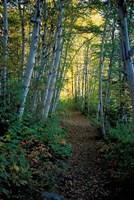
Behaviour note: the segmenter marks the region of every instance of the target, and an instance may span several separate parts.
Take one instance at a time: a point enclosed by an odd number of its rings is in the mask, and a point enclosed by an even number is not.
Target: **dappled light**
[[[134,33],[133,25],[134,15],[134,1],[130,0],[58,0],[1,0],[0,5],[0,99],[0,200],[16,199],[27,200],[132,200],[134,195],[134,157],[133,153],[134,147],[134,41],[133,37]]]

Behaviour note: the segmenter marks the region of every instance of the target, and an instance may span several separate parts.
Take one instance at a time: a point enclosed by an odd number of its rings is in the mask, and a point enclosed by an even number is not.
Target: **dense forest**
[[[97,134],[95,137],[97,141],[96,148],[97,154],[105,171],[109,171],[110,178],[120,190],[126,188],[126,193],[132,193],[134,182],[134,67],[134,0],[1,0],[0,5],[0,99],[0,200],[11,199],[41,199],[41,194],[45,191],[58,193],[58,178],[67,172],[68,168],[67,160],[72,156],[74,150],[63,122],[69,119],[72,111],[78,111],[87,117],[90,122],[96,127]],[[54,198],[51,196],[44,199],[50,200]],[[95,196],[91,199],[103,199]],[[127,197],[126,199],[131,200],[131,197]]]

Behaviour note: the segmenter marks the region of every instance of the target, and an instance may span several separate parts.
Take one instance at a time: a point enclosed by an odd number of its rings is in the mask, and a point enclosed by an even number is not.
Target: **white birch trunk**
[[[117,0],[119,9],[119,12],[121,24],[120,23],[121,31],[121,35],[124,47],[124,58],[126,71],[127,73],[129,86],[130,94],[132,102],[132,121],[133,133],[134,131],[134,68],[132,62],[132,60],[130,52],[131,52],[129,39],[128,30],[128,26],[127,19],[126,15],[125,10],[127,10],[126,0]]]
[[[35,12],[34,18],[33,16],[32,21],[34,24],[32,35],[31,43],[30,47],[30,51],[28,60],[27,67],[23,83],[22,96],[22,100],[18,113],[20,118],[22,117],[24,112],[26,100],[28,93],[30,84],[33,71],[35,59],[36,51],[36,49],[39,33],[41,18],[41,16],[43,1],[39,0],[37,0]]]
[[[54,100],[52,110],[52,114],[55,113],[59,100],[60,96],[60,94],[62,87],[63,82],[65,78],[65,74],[66,64],[68,56],[68,53],[70,45],[70,40],[72,29],[74,27],[70,27],[69,35],[67,44],[65,54],[64,62],[62,68],[63,69],[59,69],[59,73],[58,77],[60,77],[59,80],[59,82],[55,92]]]
[[[50,44],[52,43],[48,42],[48,45],[47,42],[47,31],[48,33],[47,26],[47,13],[46,0],[45,0],[44,7],[45,5],[44,22],[45,20],[44,28],[44,32],[43,41],[41,53],[41,58],[39,70],[38,70],[36,79],[35,84],[34,91],[34,95],[32,103],[33,107],[32,108],[32,113],[34,114],[36,111],[37,106],[37,102],[39,90],[39,85],[41,78],[42,78],[47,65],[48,65],[48,59],[50,51]],[[52,36],[53,32],[52,34],[52,30],[51,28],[49,37],[48,41],[49,41],[51,40]]]
[[[45,111],[44,116],[45,119],[47,119],[50,109],[51,103],[53,96],[56,85],[57,71],[57,69],[60,63],[61,53],[62,53],[62,49],[59,49],[57,53],[55,65],[55,69],[54,69],[52,78],[50,84],[48,95],[46,103]]]
[[[85,83],[85,105],[84,105],[86,113],[89,113],[89,69],[87,64],[86,68],[86,72]]]
[[[32,103],[33,107],[32,108],[32,112],[33,114],[36,112],[37,104],[37,100],[39,91],[39,87],[38,89],[40,81],[43,75],[44,70],[46,69],[47,63],[47,56],[48,56],[50,51],[49,46],[46,50],[45,62],[42,62],[41,66],[40,66],[36,80],[35,86],[34,89],[34,95]]]
[[[81,76],[80,78],[80,73],[79,71],[78,78],[78,97],[80,100],[80,91],[81,93],[80,86],[80,80]]]
[[[7,66],[8,50],[8,17],[7,4],[7,0],[4,0],[3,3],[4,11],[3,15],[4,21],[4,26],[3,33],[4,39],[3,37],[4,41],[3,39],[4,43],[4,66],[2,67],[1,74],[1,78],[2,76],[1,80],[2,80],[1,84],[3,101],[3,105],[6,106],[6,102],[7,88]]]
[[[74,85],[74,70],[72,66],[71,69],[71,84],[72,88],[71,86],[72,90],[72,97],[75,98],[75,94]]]
[[[47,99],[46,104],[44,116],[45,119],[47,119],[50,109],[51,103],[53,96],[56,85],[56,81],[57,71],[56,68],[53,74],[53,76],[51,80],[49,90]],[[58,63],[60,62],[60,60],[58,57],[57,60],[55,67],[57,64]]]
[[[88,69],[89,62],[88,64],[89,60],[88,52],[89,50],[89,44],[87,44],[87,47],[85,57],[85,79],[84,77],[85,81],[85,89],[84,104],[84,109],[86,113],[89,113],[89,67]]]
[[[49,113],[52,100],[54,92],[54,90],[56,86],[56,81],[57,71],[60,63],[62,51],[62,32],[62,25],[63,21],[64,7],[63,1],[61,0],[59,4],[59,16],[57,28],[55,39],[55,42],[53,55],[51,67],[47,83],[47,86],[43,97],[42,108],[42,117],[45,119],[47,119]]]
[[[102,85],[103,72],[104,64],[104,59],[103,55],[104,49],[104,44],[106,36],[106,31],[108,22],[109,6],[110,5],[108,1],[108,9],[106,15],[106,20],[104,26],[103,34],[102,39],[100,53],[100,59],[99,74],[99,94],[98,105],[97,120],[99,119],[99,115],[100,117],[101,133],[104,137],[105,135],[105,129],[104,118],[103,103],[103,98],[102,94],[103,90]]]
[[[74,82],[75,80],[75,98],[76,102],[78,99],[78,64],[76,62],[76,67],[75,78]]]
[[[126,123],[127,121],[127,116],[125,114],[125,109],[126,111],[125,106],[126,108],[125,104],[126,104],[124,100],[122,102],[122,97],[125,97],[126,95],[126,87],[127,77],[125,63],[125,51],[123,43],[121,36],[120,34],[120,52],[119,67],[119,81],[121,85],[120,88],[120,101],[119,116],[121,121]],[[125,73],[122,73],[123,72]]]
[[[112,44],[112,49],[110,57],[109,65],[108,70],[108,79],[106,85],[106,116],[109,108],[109,100],[110,96],[109,91],[110,93],[109,88],[109,86],[111,81],[111,77],[112,69],[113,61],[115,46],[115,41],[114,43],[115,35],[115,18],[113,23],[112,38],[111,36],[112,42],[111,40]]]
[[[59,100],[61,87],[63,86],[61,86],[62,82],[61,84],[63,77],[62,78],[62,73],[61,69],[59,69],[56,82],[56,89],[55,87],[53,98],[51,111],[51,115],[55,113],[57,105]]]
[[[81,108],[83,113],[84,109],[84,103],[85,97],[84,99],[85,95],[85,89],[84,91],[85,85],[85,83],[84,85],[85,81],[85,65],[84,65],[83,69],[82,72],[83,70],[82,77],[82,107]]]
[[[22,40],[21,44],[22,42],[22,52],[21,61],[21,65],[20,70],[19,79],[22,79],[23,75],[23,71],[25,60],[25,33],[24,18],[24,4],[22,8],[21,2],[22,4],[22,1],[20,0],[18,0],[18,6],[20,19],[21,23],[21,28]]]
[[[4,53],[5,63],[7,61],[7,57],[8,51],[7,52],[8,44],[8,19],[7,4],[7,0],[5,0],[3,1],[4,7],[4,11],[3,15],[4,19]]]
[[[47,82],[46,82],[44,94],[42,98],[42,109],[41,113],[43,117],[45,115],[45,111],[46,103],[49,91],[50,83],[52,78],[53,68],[54,70],[54,65],[56,57],[56,54],[55,49],[57,49],[57,39],[58,35],[57,37],[57,32],[56,32],[54,44],[52,59],[49,72],[48,75]]]

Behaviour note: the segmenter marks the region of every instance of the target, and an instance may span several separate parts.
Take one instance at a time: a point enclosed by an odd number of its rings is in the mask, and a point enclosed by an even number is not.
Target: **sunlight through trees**
[[[43,125],[43,131],[50,119],[55,120],[59,114],[63,102],[68,101],[72,102],[73,108],[78,110],[92,119],[99,128],[99,132],[103,138],[107,139],[111,133],[114,135],[114,130],[121,129],[116,133],[118,139],[118,132],[122,132],[121,127],[125,127],[126,133],[125,137],[134,142],[134,38],[133,40],[134,30],[133,26],[134,18],[134,1],[130,0],[52,0],[2,0],[0,3],[0,61],[0,110],[1,146],[17,137],[22,140],[22,135],[21,130],[25,132],[34,124],[38,126],[34,130],[41,133],[38,123]],[[66,149],[65,155],[69,155],[70,149]],[[2,173],[7,168],[3,164]],[[37,142],[39,147],[42,144]],[[32,143],[37,143],[34,139]],[[50,152],[48,147],[46,151]],[[24,139],[25,146],[27,146]],[[18,149],[18,152],[22,150]]]

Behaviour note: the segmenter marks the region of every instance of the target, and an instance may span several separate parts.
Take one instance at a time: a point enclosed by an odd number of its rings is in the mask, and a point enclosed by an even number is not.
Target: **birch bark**
[[[8,50],[8,17],[7,4],[7,0],[4,0],[3,3],[4,10],[3,14],[4,24],[3,34],[4,52],[3,51],[4,55],[3,53],[4,57],[3,55],[4,59],[4,66],[3,66],[1,71],[1,75],[2,79],[1,77],[2,83],[1,81],[2,94],[3,102],[3,106],[6,107],[6,103],[7,87],[7,66]]]
[[[86,113],[89,113],[89,71],[88,67],[89,63],[89,55],[88,57],[89,49],[89,44],[87,44],[87,47],[85,57],[85,90],[84,105],[84,109]]]
[[[20,69],[19,80],[22,79],[23,75],[23,71],[25,59],[25,33],[24,18],[24,9],[25,9],[24,4],[22,8],[22,4],[21,6],[22,3],[22,0],[18,0],[18,5],[19,13],[21,24],[21,28],[22,42],[21,41],[22,45],[22,49],[21,64]]]
[[[76,67],[75,78],[74,82],[75,80],[75,100],[77,103],[78,97],[78,63],[76,63]]]
[[[59,15],[57,28],[55,38],[54,48],[53,55],[52,59],[50,72],[49,75],[47,82],[47,86],[43,97],[42,106],[42,117],[45,119],[47,119],[49,113],[52,100],[54,92],[56,81],[57,75],[57,71],[60,63],[62,51],[62,44],[63,40],[62,32],[63,28],[62,27],[64,11],[64,5],[63,0],[60,0],[59,5],[57,5],[59,10]]]
[[[128,28],[127,15],[126,10],[127,12],[127,7],[126,0],[117,0],[119,12],[120,20],[120,27],[121,37],[123,42],[124,50],[124,56],[125,66],[128,78],[128,82],[129,86],[130,94],[132,102],[132,120],[133,134],[134,132],[134,68],[132,62],[131,53],[130,53],[131,51],[129,39]],[[134,136],[133,137],[134,139]]]
[[[71,35],[74,23],[75,20],[72,20],[70,28],[68,35],[68,39],[66,47],[64,61],[63,66],[61,65],[62,66],[60,70],[59,68],[59,73],[58,77],[60,77],[59,80],[59,82],[56,88],[55,93],[53,105],[52,110],[52,114],[55,112],[59,101],[61,89],[62,89],[62,85],[65,78],[66,68],[66,66],[68,55],[70,44],[71,39]],[[64,42],[63,43],[64,45]]]
[[[81,108],[83,113],[84,109],[84,101],[85,97],[84,99],[85,95],[85,90],[84,89],[85,83],[84,85],[85,81],[85,64],[82,71],[82,107]]]
[[[45,21],[44,28],[44,34],[42,44],[41,55],[41,59],[38,72],[37,71],[37,76],[35,81],[34,94],[33,100],[32,103],[33,104],[32,111],[33,115],[36,111],[37,105],[37,99],[39,91],[39,85],[40,81],[42,78],[45,70],[48,64],[48,58],[50,53],[50,49],[51,41],[50,43],[53,33],[53,29],[51,25],[51,28],[49,36],[48,41],[47,40],[48,31],[47,22],[48,17],[47,8],[46,0],[45,0],[44,5],[45,9],[44,14],[44,23]]]
[[[107,9],[108,9],[106,14],[106,18],[104,26],[103,34],[102,39],[100,53],[100,59],[99,74],[99,95],[98,106],[97,119],[98,121],[100,115],[101,134],[104,136],[105,136],[105,129],[104,118],[103,103],[102,90],[103,92],[102,83],[103,74],[104,62],[104,55],[103,57],[104,49],[104,44],[106,36],[106,31],[108,22],[109,12],[110,4],[108,1],[108,4]]]
[[[111,41],[112,45],[112,49],[110,57],[109,65],[108,70],[108,79],[106,85],[106,116],[109,108],[109,101],[110,96],[109,92],[110,94],[109,88],[111,80],[112,69],[113,65],[112,67],[113,63],[114,54],[115,48],[115,41],[114,43],[115,37],[115,20],[114,18],[112,32]]]
[[[45,87],[44,93],[42,99],[42,109],[41,114],[43,118],[45,115],[46,103],[48,96],[50,84],[52,78],[52,74],[54,69],[54,65],[56,57],[56,52],[55,52],[57,48],[57,40],[58,38],[57,31],[56,31],[54,43],[52,58],[49,71],[48,74],[48,75]]]
[[[22,88],[22,92],[21,101],[22,101],[18,112],[20,118],[22,117],[24,112],[26,100],[28,93],[30,84],[33,71],[35,59],[36,51],[36,49],[39,33],[41,19],[41,15],[43,3],[43,0],[37,0],[36,5],[35,14],[32,18],[31,20],[34,24],[33,29],[31,42],[30,47],[30,51],[28,60],[27,67],[24,79]]]

